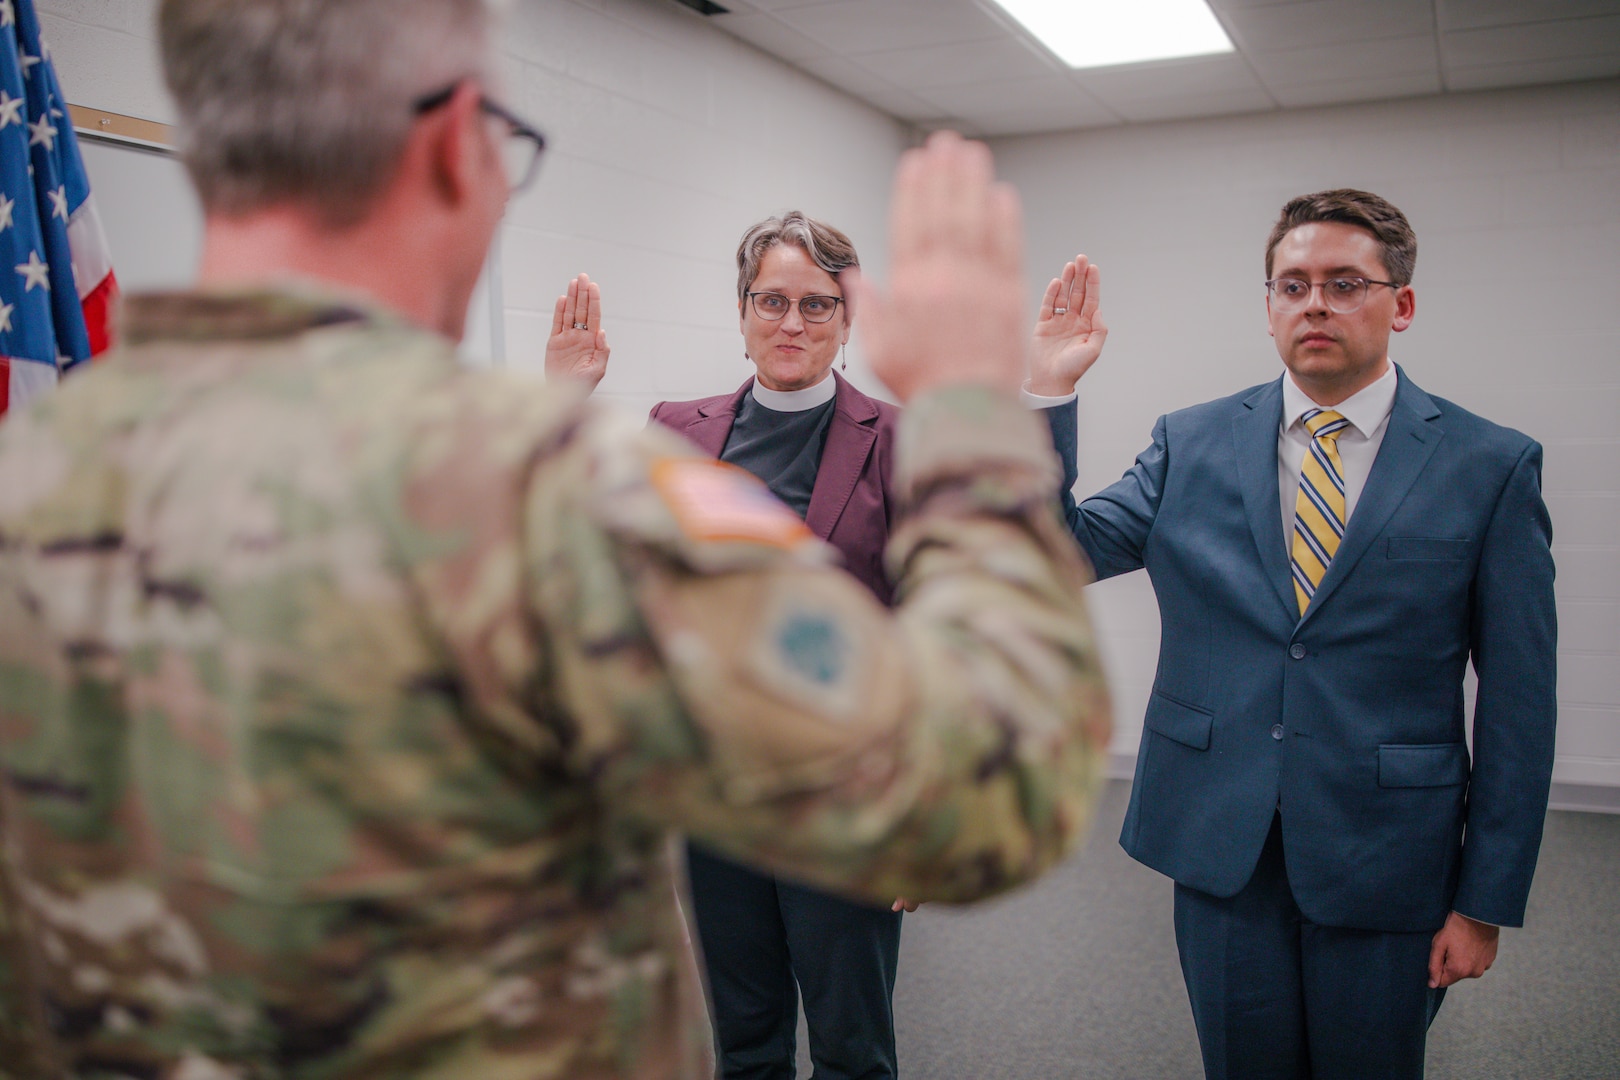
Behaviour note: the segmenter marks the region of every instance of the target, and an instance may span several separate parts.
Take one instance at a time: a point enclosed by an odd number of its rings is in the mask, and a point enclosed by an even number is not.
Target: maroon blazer
[[[892,600],[892,588],[883,569],[883,552],[895,513],[891,486],[899,408],[861,394],[835,371],[836,390],[833,413],[806,517],[808,528],[842,552],[846,568],[887,605]],[[723,450],[742,402],[755,381],[751,378],[734,393],[684,402],[660,402],[651,411],[650,418],[674,431],[716,458]]]

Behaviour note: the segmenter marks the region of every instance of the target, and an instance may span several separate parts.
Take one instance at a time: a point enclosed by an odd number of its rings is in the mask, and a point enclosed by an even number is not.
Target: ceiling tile
[[[1054,130],[1391,98],[1438,92],[1620,76],[1620,0],[1208,0],[1238,44],[1238,54],[1069,72],[988,0],[720,0],[734,11],[710,22],[903,121],[923,126],[949,125],[989,135]]]
[[[943,85],[1029,78],[1048,73],[1056,74],[1066,70],[1059,62],[1045,56],[1019,38],[1009,36],[1002,39],[856,54],[860,62],[895,83],[917,89]]]
[[[1121,119],[1080,92],[1074,98],[1048,102],[1003,113],[972,114],[962,117],[965,125],[986,138],[1119,125]]]
[[[1275,110],[1278,103],[1266,92],[1257,86],[1251,89],[1230,90],[1154,100],[1146,99],[1123,101],[1108,100],[1107,103],[1129,121],[1144,122]]]
[[[1443,64],[1448,71],[1456,68],[1608,55],[1620,55],[1620,14],[1482,29],[1445,32],[1440,35],[1440,50]]]
[[[1444,76],[1445,89],[1453,91],[1463,91],[1620,77],[1620,57],[1588,57],[1503,65],[1472,67],[1448,70]]]
[[[1537,0],[1529,4],[1522,0],[1436,0],[1438,25],[1441,31],[1499,26],[1601,15],[1620,14],[1620,0]]]
[[[1308,0],[1283,6],[1235,10],[1227,13],[1227,25],[1246,50],[1277,51],[1434,33],[1433,14],[1429,4],[1407,0]]]
[[[1090,95],[1062,76],[1052,75],[1043,78],[935,87],[917,90],[917,95],[938,106],[947,114],[958,115],[1000,113],[1022,108],[1035,108],[1054,101],[1065,101],[1081,98],[1090,100]]]
[[[1234,11],[1270,7],[1274,8],[1295,6],[1307,0],[1207,0],[1209,6],[1219,14]]]
[[[778,11],[796,8],[808,8],[820,6],[835,2],[837,0],[743,0],[742,6],[747,6],[766,11]],[[717,0],[722,6],[733,7],[731,0]]]
[[[829,3],[783,9],[776,15],[788,25],[844,54],[912,49],[932,45],[1001,39],[1009,35],[1006,28],[969,0],[889,0],[879,3],[868,0],[835,0]]]
[[[1432,73],[1410,75],[1381,76],[1372,78],[1284,87],[1276,91],[1280,104],[1289,108],[1381,100],[1437,93],[1442,89],[1439,75]]]
[[[1380,76],[1438,75],[1438,63],[1434,38],[1427,35],[1379,41],[1250,54],[1250,59],[1263,85],[1281,99],[1280,88],[1335,82],[1344,82]]]
[[[791,63],[815,56],[826,55],[830,52],[825,45],[796,31],[771,15],[761,14],[728,14],[711,17],[714,25],[770,54]]]
[[[904,92],[902,88],[876,74],[867,67],[856,60],[827,53],[815,58],[797,62],[799,68],[832,86],[854,96],[863,97],[868,93],[881,93]]]
[[[1233,95],[1253,92],[1264,95],[1265,91],[1246,60],[1238,54],[1218,55],[1072,72],[1070,78],[1107,104],[1118,105],[1131,102],[1160,102],[1175,99],[1196,99],[1211,95]]]
[[[949,116],[944,110],[903,89],[874,87],[862,91],[856,95],[880,110],[905,121],[916,123],[945,120]]]

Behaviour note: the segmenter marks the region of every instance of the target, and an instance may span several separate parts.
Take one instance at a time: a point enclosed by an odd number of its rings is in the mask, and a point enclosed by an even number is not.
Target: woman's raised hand
[[[548,379],[569,379],[583,381],[594,389],[606,373],[610,350],[605,332],[601,328],[601,302],[599,286],[582,273],[569,282],[565,295],[557,297],[552,327],[545,354],[545,372]]]

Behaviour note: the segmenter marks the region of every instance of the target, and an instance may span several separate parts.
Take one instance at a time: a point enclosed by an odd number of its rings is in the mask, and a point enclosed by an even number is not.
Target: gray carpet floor
[[[1086,849],[1036,884],[988,905],[959,909],[926,906],[905,920],[896,1001],[901,1076],[906,1080],[1073,1078],[1092,1080],[1198,1080],[1203,1076],[1171,929],[1171,882],[1126,857],[1116,842],[1128,795],[1127,783],[1110,783]],[[1620,1080],[1620,816],[1550,812],[1525,929],[1504,931],[1497,964],[1483,979],[1453,987],[1430,1032],[1428,1080]],[[801,1020],[799,1075],[811,1076]]]

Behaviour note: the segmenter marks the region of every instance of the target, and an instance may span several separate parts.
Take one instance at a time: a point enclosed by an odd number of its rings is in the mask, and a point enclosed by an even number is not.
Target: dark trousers
[[[1224,900],[1177,884],[1174,927],[1208,1080],[1418,1080],[1423,1076],[1426,1033],[1445,993],[1427,988],[1427,965],[1433,933],[1390,933],[1318,926],[1301,916],[1286,876],[1279,818],[1274,821],[1253,877],[1238,895]]]
[[[901,914],[854,903],[741,866],[694,845],[688,845],[688,864],[694,915],[708,977],[720,1076],[728,1080],[794,1080],[799,990],[803,996],[815,1080],[875,1080],[897,1077],[892,1001],[898,958]]]

